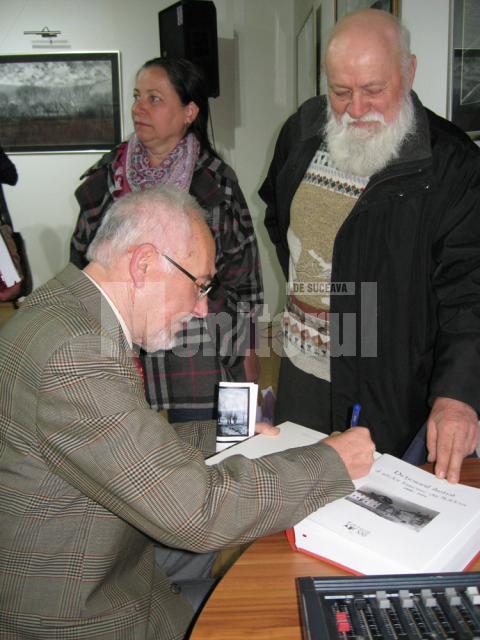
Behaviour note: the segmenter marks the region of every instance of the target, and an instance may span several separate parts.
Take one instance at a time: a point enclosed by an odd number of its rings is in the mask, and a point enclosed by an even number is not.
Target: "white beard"
[[[152,338],[148,339],[147,344],[143,345],[144,350],[148,353],[153,353],[160,350],[171,350],[175,345],[175,337],[171,335],[172,334],[165,329]]]
[[[160,350],[172,350],[179,345],[179,340],[181,336],[183,325],[191,320],[194,316],[191,315],[185,316],[182,313],[178,319],[172,319],[171,323],[169,327],[165,327],[159,330],[153,335],[149,335],[146,339],[142,340],[142,348],[148,353],[153,353]]]
[[[411,96],[408,92],[402,102],[401,108],[395,120],[386,125],[382,114],[371,112],[356,120],[344,113],[339,123],[336,119],[328,102],[328,117],[325,129],[326,141],[331,160],[336,168],[348,174],[360,176],[369,176],[381,170],[393,159],[398,156],[402,144],[406,137],[413,134],[415,128],[414,109]],[[374,129],[349,126],[354,121],[374,121],[379,122],[380,126]]]

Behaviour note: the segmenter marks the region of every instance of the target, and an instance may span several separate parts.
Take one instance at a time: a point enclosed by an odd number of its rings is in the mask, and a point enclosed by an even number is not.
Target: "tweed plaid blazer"
[[[154,559],[154,542],[198,552],[211,551],[289,527],[329,500],[339,497],[354,489],[340,459],[333,448],[320,444],[251,461],[237,455],[216,466],[204,465],[204,456],[214,451],[214,424],[188,423],[174,428],[146,404],[142,383],[123,334],[111,307],[93,283],[71,264],[63,272],[29,296],[15,317],[0,330],[0,637],[4,640],[30,638],[50,640],[181,639],[191,612],[186,601],[157,570]]]

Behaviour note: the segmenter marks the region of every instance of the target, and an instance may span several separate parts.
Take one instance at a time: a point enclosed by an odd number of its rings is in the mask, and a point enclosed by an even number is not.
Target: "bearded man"
[[[372,8],[350,14],[335,26],[326,49],[327,97],[309,99],[283,126],[266,180],[259,193],[267,205],[265,223],[288,282],[286,307],[283,316],[284,351],[280,371],[275,423],[291,420],[327,432],[345,429],[354,403],[362,404],[361,423],[370,428],[379,451],[409,458],[412,443],[426,425],[426,455],[436,463],[436,474],[456,483],[463,458],[474,451],[479,437],[477,413],[480,407],[480,151],[463,132],[425,108],[412,90],[417,59],[410,52],[409,33],[392,15]]]

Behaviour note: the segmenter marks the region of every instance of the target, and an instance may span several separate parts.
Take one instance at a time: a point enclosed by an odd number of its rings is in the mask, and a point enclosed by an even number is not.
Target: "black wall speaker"
[[[215,4],[209,0],[181,0],[159,12],[160,49],[162,57],[180,57],[185,58],[201,67],[205,75],[208,89],[207,95],[211,97],[217,97],[219,92],[218,50],[216,12]]]

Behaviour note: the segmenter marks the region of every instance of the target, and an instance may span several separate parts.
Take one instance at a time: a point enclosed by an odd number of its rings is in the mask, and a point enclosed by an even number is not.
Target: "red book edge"
[[[286,530],[285,533],[287,540],[292,549],[297,552],[302,553],[341,569],[351,574],[360,576],[366,574],[363,574],[346,566],[327,558],[306,550],[297,548],[295,540],[295,533],[293,527]],[[467,564],[462,571],[465,572],[480,558],[480,549]]]
[[[360,576],[365,575],[348,567],[332,560],[309,551],[302,549],[298,549],[295,542],[295,533],[293,527],[286,530],[285,533],[288,541],[290,545],[293,550],[298,552],[303,553],[309,556],[327,563],[331,565],[341,569],[351,574]]]

